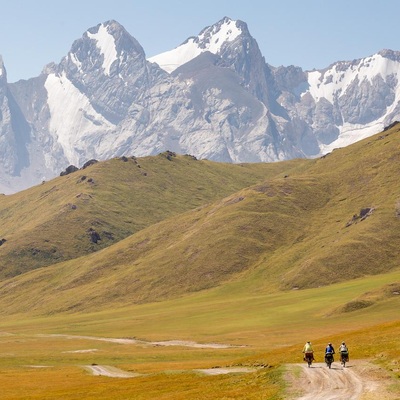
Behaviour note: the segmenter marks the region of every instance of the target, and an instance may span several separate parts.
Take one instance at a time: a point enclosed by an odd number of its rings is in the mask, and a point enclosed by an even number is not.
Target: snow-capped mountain
[[[224,162],[268,162],[300,157],[314,157],[374,134],[400,117],[398,74],[400,70],[400,53],[387,50],[360,60],[336,63],[321,71],[304,71],[299,67],[274,67],[266,63],[256,41],[250,34],[246,23],[225,18],[196,35],[189,38],[178,47],[147,60],[144,49],[117,21],[108,21],[90,29],[74,42],[68,54],[57,64],[48,64],[39,77],[8,84],[5,67],[0,59],[0,191],[7,193],[19,190],[56,176],[70,164],[81,166],[89,159],[104,159],[124,155],[153,155],[166,150]]]
[[[305,81],[301,82],[298,89],[292,87],[288,91],[282,90],[278,100],[288,112],[290,119],[301,117],[311,128],[318,145],[317,151],[323,154],[339,147],[343,147],[361,139],[383,130],[385,126],[398,119],[400,115],[399,101],[400,87],[398,82],[400,62],[400,52],[386,50],[366,58],[349,62],[339,62],[334,64],[322,71],[307,72]],[[300,94],[293,104],[293,95],[297,90]],[[305,112],[310,113],[305,117]]]
[[[165,70],[170,73],[172,72],[182,65],[190,61],[198,56],[202,53],[208,51],[214,54],[220,54],[226,46],[240,36],[244,30],[247,34],[247,28],[242,22],[231,20],[225,17],[223,20],[212,26],[204,29],[198,36],[189,38],[181,45],[174,49],[149,58],[149,62],[155,62]]]

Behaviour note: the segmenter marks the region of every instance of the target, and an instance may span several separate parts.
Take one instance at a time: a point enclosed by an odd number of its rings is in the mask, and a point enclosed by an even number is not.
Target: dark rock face
[[[60,176],[64,176],[74,172],[80,169],[78,168],[77,167],[73,165],[69,165],[66,169],[66,170],[61,172],[60,175]]]
[[[88,161],[83,164],[82,169],[84,169],[88,167],[97,163],[98,161],[99,160],[92,159]]]

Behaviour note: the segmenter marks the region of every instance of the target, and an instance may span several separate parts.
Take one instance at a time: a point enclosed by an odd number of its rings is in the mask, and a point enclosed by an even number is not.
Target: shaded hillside
[[[213,203],[178,215],[142,230],[120,242],[92,255],[36,271],[2,283],[0,299],[7,299],[9,312],[21,311],[29,307],[42,311],[91,310],[107,306],[155,301],[174,297],[224,284],[239,291],[266,292],[273,290],[314,287],[372,274],[377,274],[399,268],[400,258],[397,247],[400,240],[400,189],[398,185],[400,149],[400,126],[396,125],[391,130],[330,154],[320,159],[306,161],[307,169],[301,160],[302,170],[285,176],[271,176],[263,182],[241,190]],[[29,299],[22,300],[18,294],[30,292]]]
[[[130,235],[164,219],[218,199],[268,177],[289,173],[290,169],[302,162],[293,162],[269,164],[249,164],[237,165],[198,160],[190,156],[177,156],[173,153],[167,152],[154,157],[134,158],[124,157],[94,164],[88,167],[10,196],[0,196],[0,238],[5,240],[0,247],[0,277],[14,276],[32,269],[81,256],[109,246]]]

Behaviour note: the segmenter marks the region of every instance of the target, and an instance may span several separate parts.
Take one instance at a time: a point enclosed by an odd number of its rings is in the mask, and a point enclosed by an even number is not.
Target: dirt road
[[[290,397],[299,400],[368,400],[372,399],[389,400],[393,400],[398,399],[395,394],[388,391],[386,386],[390,383],[390,379],[384,371],[378,367],[370,364],[361,360],[356,360],[344,368],[338,363],[334,363],[330,369],[323,363],[314,363],[310,369],[305,363],[301,364],[294,364],[289,367],[288,379],[291,383],[292,388]]]
[[[97,376],[105,376],[115,378],[132,378],[144,375],[137,373],[131,373],[117,368],[112,366],[102,365],[87,365],[83,367],[94,375]],[[202,373],[206,375],[217,375],[233,373],[248,373],[255,372],[257,368],[235,367],[221,368],[217,368],[203,369],[195,369],[191,371]]]
[[[104,376],[116,378],[131,378],[135,377],[140,376],[140,374],[127,372],[112,366],[98,365],[88,365],[84,367],[91,371],[93,375],[100,376]]]
[[[222,349],[240,347],[246,347],[244,346],[236,346],[227,344],[209,343],[199,343],[192,341],[173,340],[163,341],[148,341],[126,338],[109,338],[86,336],[71,335],[59,334],[40,334],[39,337],[63,337],[67,339],[81,339],[88,340],[103,341],[122,344],[142,345],[159,346],[179,346],[197,348],[201,348]]]

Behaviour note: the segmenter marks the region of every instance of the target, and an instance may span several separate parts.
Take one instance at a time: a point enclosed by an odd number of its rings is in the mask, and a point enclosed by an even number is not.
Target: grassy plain
[[[400,272],[398,271],[319,288],[273,293],[256,294],[246,293],[237,284],[228,289],[218,288],[164,302],[145,304],[93,313],[30,317],[26,315],[4,317],[0,325],[1,367],[0,378],[4,399],[93,399],[97,398],[112,399],[285,399],[282,364],[301,361],[301,350],[305,340],[311,340],[317,353],[316,358],[320,360],[327,341],[339,344],[344,339],[349,345],[352,359],[369,359],[393,371],[393,382],[399,383],[400,374],[398,369],[400,322],[397,316],[400,303],[400,295],[386,291],[387,286],[400,281]],[[186,347],[122,344],[96,340],[94,338],[134,338],[147,341],[186,340],[202,343],[230,344],[237,347],[222,349],[203,349]],[[93,376],[83,367],[90,364],[109,365],[142,375],[135,378],[113,378]],[[264,365],[253,373],[206,376],[194,370],[202,368]],[[368,307],[349,312],[337,311],[343,306],[371,292],[375,293],[375,301]]]

